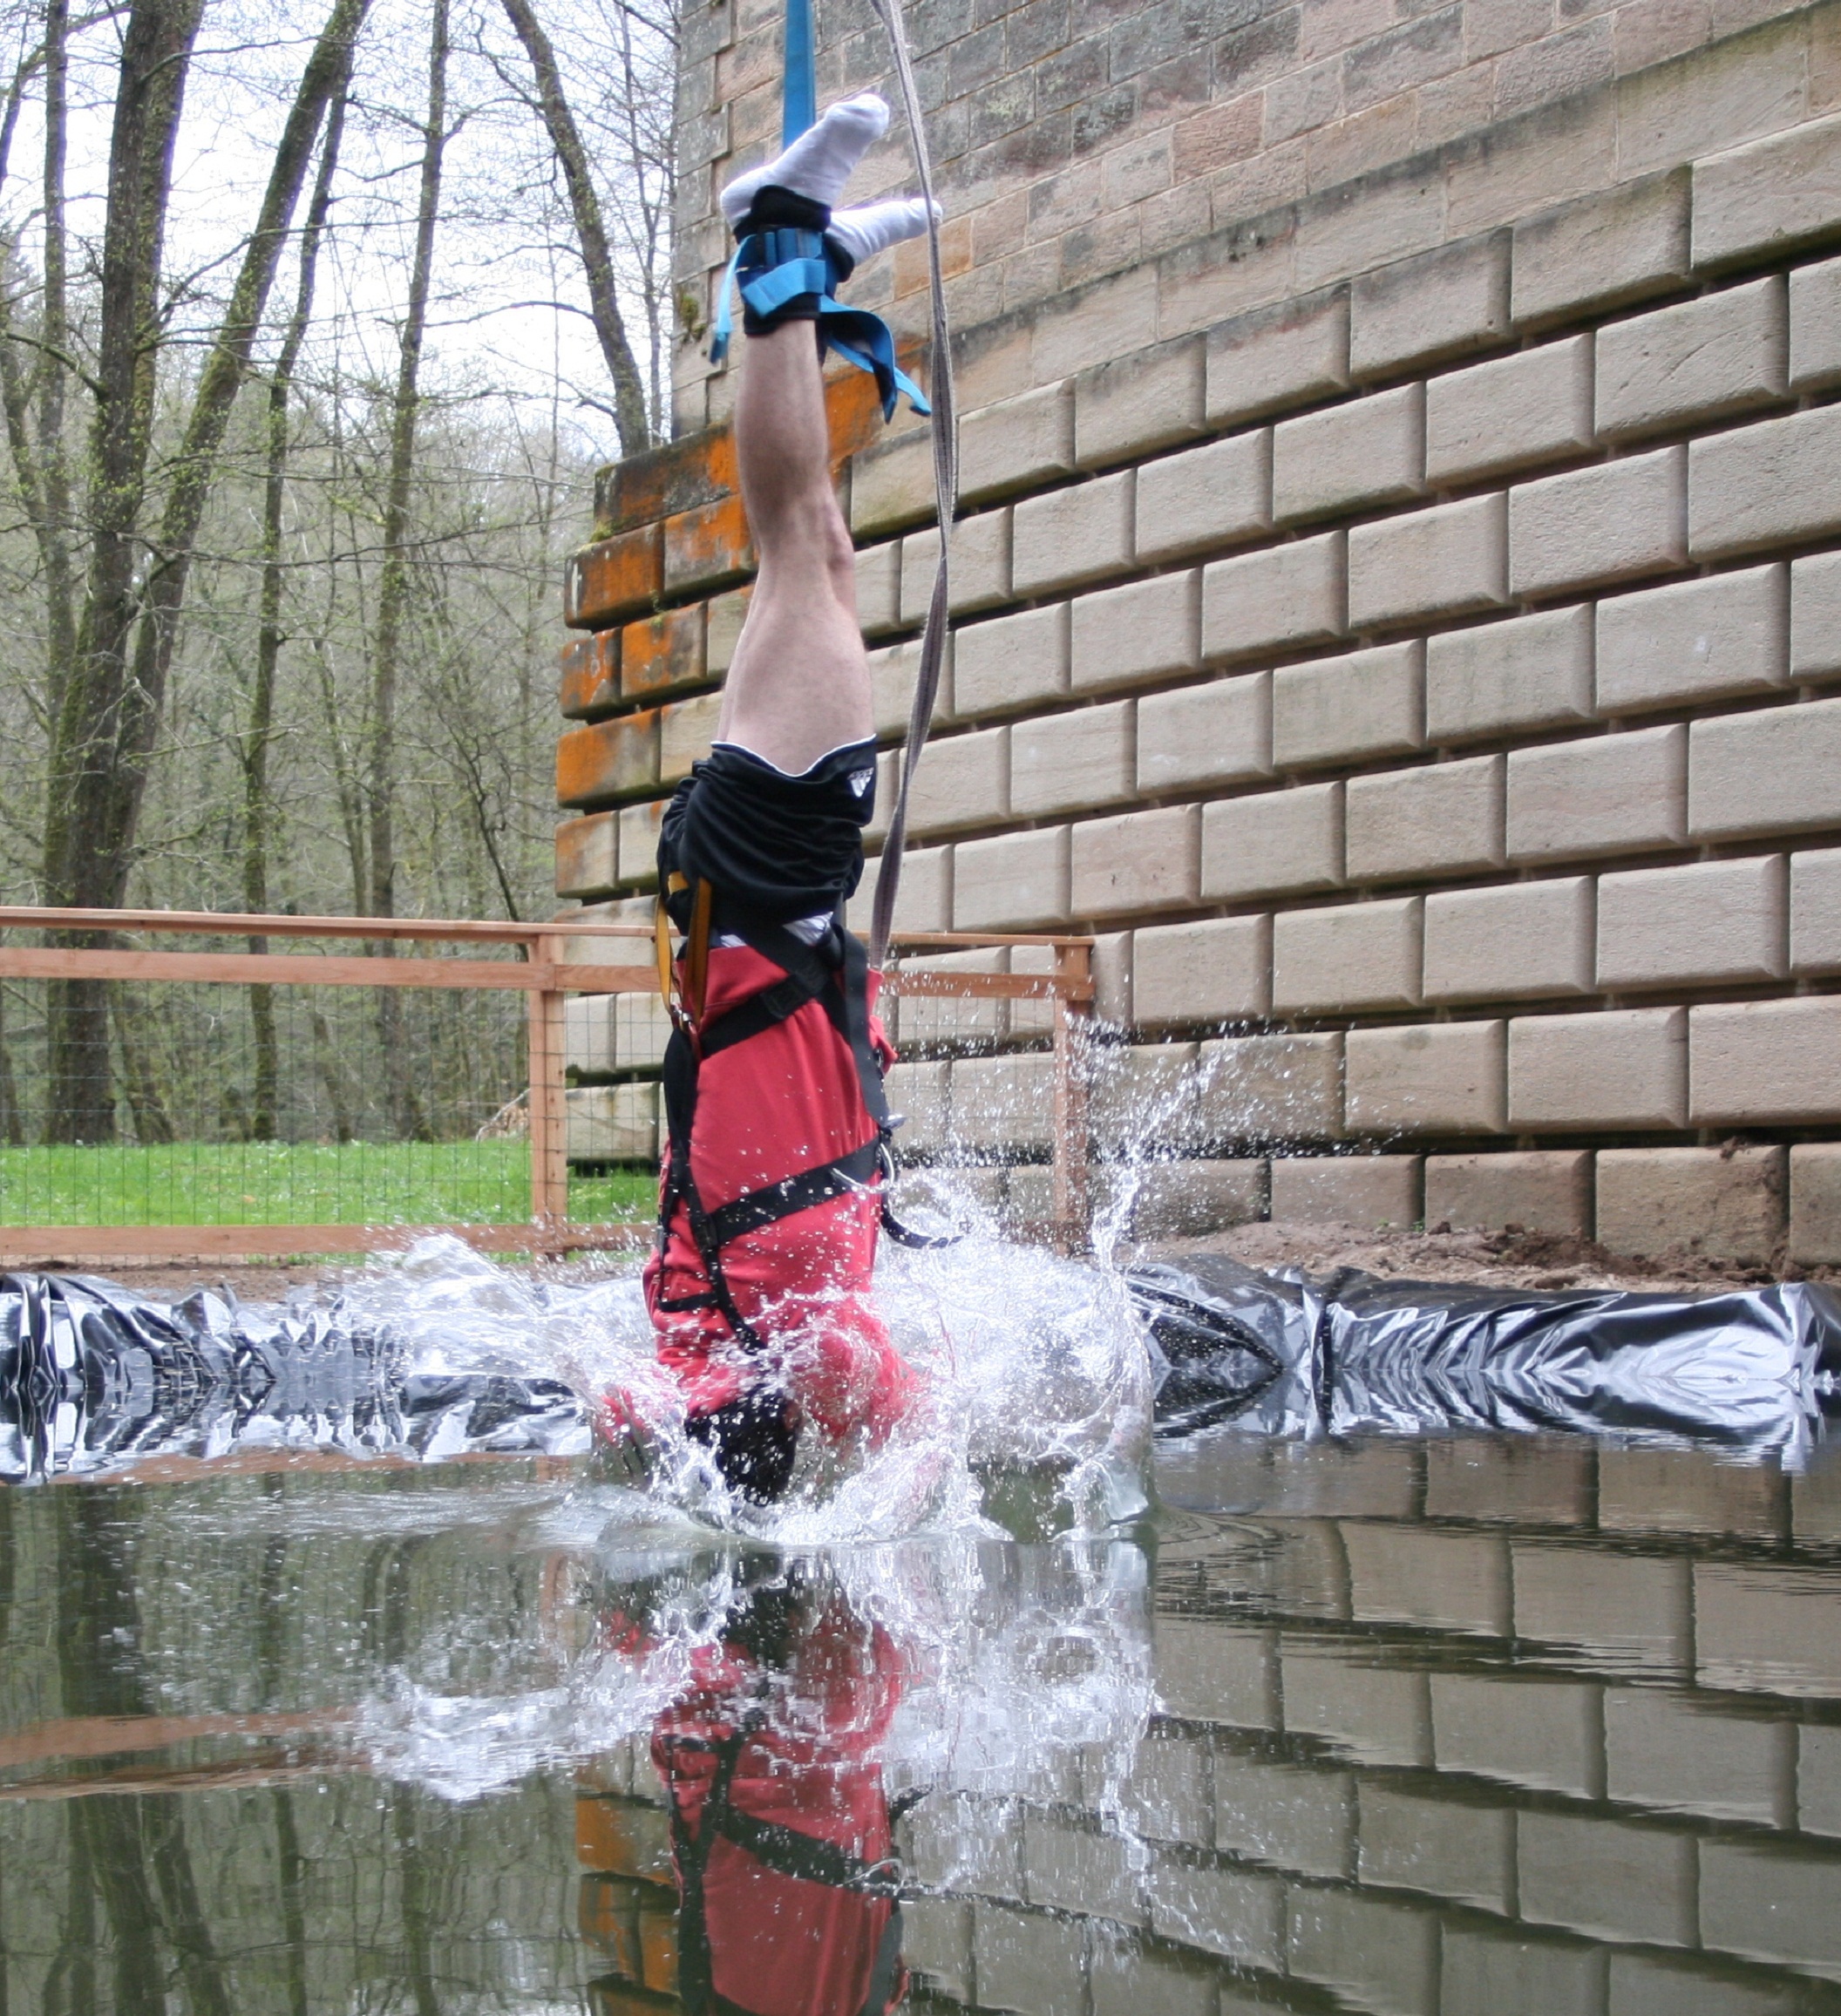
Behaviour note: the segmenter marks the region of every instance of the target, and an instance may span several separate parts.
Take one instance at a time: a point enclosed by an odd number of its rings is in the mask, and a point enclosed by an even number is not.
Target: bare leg
[[[822,376],[812,322],[790,319],[763,336],[746,337],[734,426],[742,493],[759,563],[758,576],[727,679],[717,733],[791,774],[801,773],[833,748],[872,736],[870,677],[856,615],[853,547],[833,492]]]

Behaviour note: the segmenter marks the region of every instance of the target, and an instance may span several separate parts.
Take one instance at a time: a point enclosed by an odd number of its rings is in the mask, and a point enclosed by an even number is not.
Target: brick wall
[[[916,10],[954,227],[967,516],[955,531],[957,632],[941,717],[920,775],[901,921],[914,929],[1077,926],[1100,933],[1104,1009],[1123,1034],[1101,1104],[1156,1081],[1188,1167],[1151,1186],[1146,1224],[1260,1214],[1530,1224],[1644,1252],[1685,1239],[1726,1257],[1841,1258],[1841,4],[1747,24],[1700,10],[1457,7],[1399,23],[1350,0],[1235,19],[1222,5],[1082,9],[1083,43],[1041,1],[991,21],[930,2]],[[750,570],[723,411],[730,387],[683,351],[683,439],[604,483],[599,540],[571,565],[561,750],[559,892],[590,901],[644,888],[657,798],[705,741]],[[855,382],[834,384],[834,431],[886,741],[900,737],[934,533],[925,434],[880,432]],[[690,285],[721,252],[694,207],[770,131],[771,24],[694,20],[683,134],[714,167],[691,175],[682,249]],[[935,1139],[990,1146],[989,1061],[919,1065]],[[905,1042],[1029,1044],[1029,1013],[929,1004]],[[832,20],[826,91],[877,75],[873,37]],[[1077,248],[1104,239],[1117,269],[1090,278]]]

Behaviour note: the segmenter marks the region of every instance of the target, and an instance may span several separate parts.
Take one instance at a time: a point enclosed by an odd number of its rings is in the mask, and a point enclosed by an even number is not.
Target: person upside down
[[[674,1015],[662,1085],[669,1140],[662,1171],[659,1237],[644,1278],[658,1357],[683,1391],[688,1433],[706,1447],[731,1490],[764,1504],[785,1492],[805,1429],[834,1447],[880,1446],[920,1402],[922,1382],[894,1347],[870,1292],[882,1211],[888,1117],[881,1082],[893,1053],[874,1010],[877,978],[843,916],[863,872],[862,832],[874,813],[875,761],[870,678],[855,609],[854,551],[833,492],[820,356],[826,342],[877,373],[887,412],[900,385],[886,331],[873,317],[839,307],[832,288],[863,260],[927,227],[919,199],[834,211],[852,170],[889,122],[887,104],[866,93],[835,105],[775,161],[729,184],[720,204],[737,238],[746,343],[733,425],[742,495],[760,567],[727,680],[715,742],[667,805],[658,852],[662,908],[681,939],[673,956],[661,918],[661,964]]]

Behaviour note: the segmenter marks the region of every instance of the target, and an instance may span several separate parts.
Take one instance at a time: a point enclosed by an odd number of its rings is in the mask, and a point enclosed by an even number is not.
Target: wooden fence
[[[0,1226],[0,1264],[49,1266],[146,1260],[217,1260],[370,1252],[399,1248],[433,1230],[449,1233],[483,1251],[553,1256],[640,1244],[648,1230],[630,1223],[569,1223],[564,1007],[567,994],[656,994],[651,926],[574,918],[536,923],[0,906],[0,932],[27,928],[61,934],[139,933],[354,940],[378,949],[349,956],[281,952],[147,951],[127,948],[0,946],[0,979],[522,991],[527,996],[531,1220],[527,1224]],[[916,933],[896,937],[884,990],[912,996],[995,997],[1054,1001],[1054,1184],[1049,1237],[1069,1249],[1084,1245],[1089,1220],[1087,1086],[1083,1033],[1094,995],[1089,938],[1035,934]],[[904,956],[1016,946],[1054,948],[1055,966],[1048,974],[975,974],[901,967]],[[519,947],[520,960],[378,956],[404,943]],[[590,937],[643,954],[631,963],[587,962],[560,956]]]

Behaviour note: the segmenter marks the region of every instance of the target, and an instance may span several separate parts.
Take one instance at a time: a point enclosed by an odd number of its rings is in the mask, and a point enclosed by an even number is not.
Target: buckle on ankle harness
[[[844,306],[835,299],[835,289],[844,275],[837,251],[819,232],[783,227],[741,239],[722,277],[709,356],[719,366],[725,359],[732,334],[731,283],[737,283],[744,307],[758,317],[769,318],[801,296],[816,296],[819,327],[824,346],[876,378],[886,422],[893,417],[899,397],[906,397],[915,413],[927,417],[932,410],[923,392],[896,364],[893,336],[881,318],[866,309]]]

